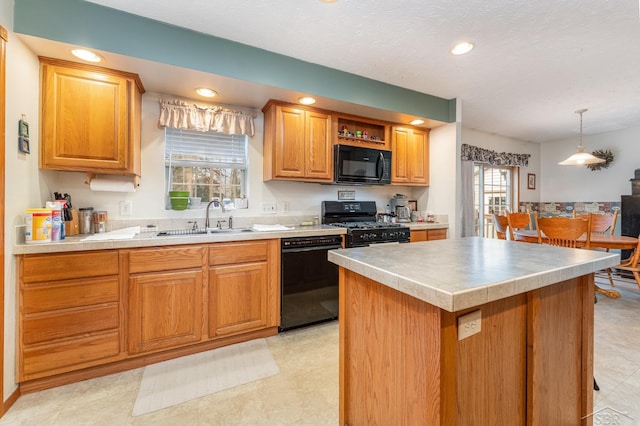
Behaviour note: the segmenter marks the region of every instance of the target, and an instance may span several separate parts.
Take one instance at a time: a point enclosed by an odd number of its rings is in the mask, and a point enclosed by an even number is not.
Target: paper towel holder
[[[97,177],[97,173],[91,172],[86,172],[86,176],[85,181],[84,183],[90,185],[91,181],[95,178]],[[140,176],[136,175],[133,175],[133,183],[135,188],[139,187],[139,184]]]

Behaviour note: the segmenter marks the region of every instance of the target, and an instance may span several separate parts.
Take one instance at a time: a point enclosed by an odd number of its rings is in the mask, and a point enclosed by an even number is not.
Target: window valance
[[[205,106],[200,106],[177,100],[168,101],[160,100],[160,109],[159,126],[200,131],[205,132],[209,131],[226,133],[232,135],[246,135],[251,136],[255,135],[254,117],[239,111],[233,111],[217,106],[213,107]]]
[[[496,166],[528,166],[528,162],[531,155],[529,154],[520,154],[500,152],[500,153],[468,144],[462,144],[461,149],[461,160],[487,163]]]

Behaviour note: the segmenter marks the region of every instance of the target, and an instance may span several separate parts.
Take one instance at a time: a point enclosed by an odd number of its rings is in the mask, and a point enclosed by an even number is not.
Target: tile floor
[[[153,413],[137,417],[131,415],[143,371],[139,369],[22,396],[0,421],[0,425],[50,425],[54,426],[99,425],[300,425],[338,425],[338,327],[336,321],[309,328],[288,332],[266,339],[280,370],[280,374]],[[619,287],[622,299],[610,299],[600,296],[596,305],[595,350],[595,375],[601,390],[594,393],[594,407],[602,415],[593,422],[597,425],[615,419],[617,425],[640,425],[640,419],[640,322],[640,292]]]

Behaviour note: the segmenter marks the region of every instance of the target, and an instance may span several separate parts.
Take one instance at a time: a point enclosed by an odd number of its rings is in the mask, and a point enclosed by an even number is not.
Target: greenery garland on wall
[[[586,166],[592,171],[596,171],[604,168],[608,168],[613,161],[614,160],[614,156],[611,150],[596,150],[592,152],[594,156],[605,160],[605,162],[593,164],[587,164]]]

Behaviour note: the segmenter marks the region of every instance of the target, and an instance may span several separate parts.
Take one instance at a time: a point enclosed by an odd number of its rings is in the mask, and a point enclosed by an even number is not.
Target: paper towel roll
[[[135,192],[136,188],[134,182],[130,181],[109,179],[101,178],[95,178],[90,181],[90,189],[93,191],[100,191],[123,192]]]

